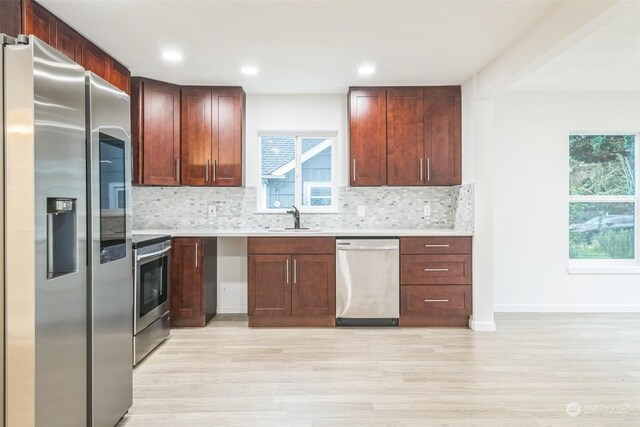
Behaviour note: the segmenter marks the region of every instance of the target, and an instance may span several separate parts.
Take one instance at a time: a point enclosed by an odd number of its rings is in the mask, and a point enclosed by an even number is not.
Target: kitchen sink
[[[288,232],[319,232],[323,231],[322,229],[314,228],[298,228],[300,229],[292,228],[275,228],[273,229],[268,229],[269,232],[279,232],[283,233]]]

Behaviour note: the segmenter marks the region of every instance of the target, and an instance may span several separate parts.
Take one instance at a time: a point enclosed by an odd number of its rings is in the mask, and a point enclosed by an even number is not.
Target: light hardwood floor
[[[392,426],[396,425],[509,426],[614,426],[619,425],[640,426],[640,314],[503,314],[497,316],[498,331],[494,333],[475,333],[467,329],[441,328],[248,329],[245,317],[219,316],[204,329],[172,329],[171,338],[134,370],[134,405],[119,425],[128,426]],[[581,413],[574,417],[568,416],[566,408],[571,401],[581,405]]]

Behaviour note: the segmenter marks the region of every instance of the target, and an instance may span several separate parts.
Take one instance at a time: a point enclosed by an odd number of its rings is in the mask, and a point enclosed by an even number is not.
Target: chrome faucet
[[[298,209],[293,205],[292,206],[292,210],[287,211],[288,214],[292,214],[294,218],[294,228],[296,229],[300,229],[300,213]]]

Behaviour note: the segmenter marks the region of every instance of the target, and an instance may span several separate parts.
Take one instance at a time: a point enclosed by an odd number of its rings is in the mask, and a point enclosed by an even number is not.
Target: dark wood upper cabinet
[[[37,3],[29,0],[23,2],[24,24],[24,33],[30,35],[32,34],[51,46],[56,47],[56,26],[57,18],[46,9]]]
[[[459,185],[461,181],[461,90],[459,86],[435,87],[424,88],[424,110],[425,148],[428,161],[427,178],[429,185]]]
[[[209,185],[212,180],[210,176],[211,167],[211,90],[207,88],[181,88],[181,144],[182,162],[181,181],[182,185],[201,186]]]
[[[0,0],[0,33],[15,37],[24,32],[23,29],[23,11],[25,7],[22,0]]]
[[[291,315],[291,279],[290,275],[291,255],[248,255],[248,316],[282,316]]]
[[[56,31],[55,48],[78,64],[83,64],[82,47],[82,41],[83,39],[81,35],[63,22],[58,20],[56,23]]]
[[[350,185],[355,186],[378,186],[387,184],[387,146],[386,103],[386,90],[378,88],[362,89],[350,89],[349,100],[350,162]]]
[[[183,87],[181,115],[182,131],[182,185],[205,186],[242,186],[242,160],[244,105],[244,91],[240,88],[192,87]]]
[[[90,71],[107,81],[110,81],[111,63],[111,57],[87,39],[83,39],[82,49],[83,65],[87,71]]]
[[[355,186],[378,186],[387,184],[393,186],[436,185],[440,186],[457,185],[461,184],[461,90],[459,86],[434,87],[351,88],[349,99],[350,143],[350,185]]]
[[[292,315],[299,315],[314,316],[323,315],[335,315],[335,256],[331,255],[293,255],[292,306]]]
[[[211,109],[212,119],[211,123],[212,131],[212,160],[213,164],[211,173],[213,186],[242,186],[242,169],[243,165],[242,158],[244,109],[245,97],[244,91],[240,88],[215,88],[212,92],[212,105]]]
[[[132,90],[132,139],[134,159],[134,183],[150,185],[180,185],[180,87],[171,84],[140,78],[134,78]]]
[[[131,78],[130,71],[126,67],[115,60],[116,59],[111,58],[110,83],[112,84],[126,93],[131,95]]]
[[[423,92],[422,88],[388,88],[387,93],[387,155],[388,185],[425,185],[425,172],[424,127]]]

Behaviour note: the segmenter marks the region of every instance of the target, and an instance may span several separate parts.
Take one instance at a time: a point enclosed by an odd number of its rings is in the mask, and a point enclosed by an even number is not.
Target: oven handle
[[[160,251],[149,254],[142,255],[136,257],[136,261],[138,262],[149,259],[150,258],[156,257],[156,258],[161,256],[170,251],[172,247],[167,248]]]

